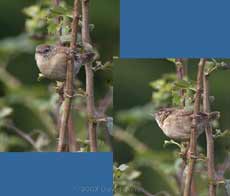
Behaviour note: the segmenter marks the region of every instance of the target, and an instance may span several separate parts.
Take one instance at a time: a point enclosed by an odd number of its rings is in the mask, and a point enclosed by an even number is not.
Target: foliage
[[[154,90],[153,95],[152,93],[152,98],[155,103],[156,107],[162,107],[162,106],[166,107],[171,104],[172,95],[171,91],[172,92],[174,88],[173,82],[177,81],[176,80],[176,75],[174,74],[165,74],[167,75],[163,75],[162,79],[159,79],[154,81],[150,83],[150,85]]]
[[[143,187],[152,193],[166,191],[172,195],[178,195],[180,190],[180,185],[183,181],[183,163],[180,152],[184,150],[184,145],[179,145],[173,141],[166,141],[166,144],[174,144],[172,145],[163,145],[166,139],[156,126],[151,115],[159,108],[164,107],[181,107],[181,103],[185,100],[185,106],[187,110],[193,110],[194,98],[196,91],[196,83],[192,77],[186,77],[181,80],[177,79],[177,74],[164,72],[160,76],[155,73],[154,80],[149,83],[152,90],[152,100],[141,105],[138,103],[139,96],[136,100],[136,104],[129,108],[120,110],[116,110],[116,124],[113,136],[117,140],[116,145],[117,153],[115,150],[115,158],[120,164],[124,163],[131,164],[133,168],[141,172],[141,176],[137,180]],[[223,169],[223,164],[229,156],[229,131],[220,130],[221,126],[219,122],[215,122],[214,126],[215,146],[216,166]],[[204,143],[204,135],[199,140],[199,159],[196,166],[197,172],[196,176],[198,195],[207,195],[207,185],[208,179],[206,169],[206,160],[205,155],[206,151]],[[221,60],[210,59],[207,63],[205,69],[205,73],[210,75],[210,81],[219,70],[227,69],[229,64]],[[218,185],[218,195],[224,195],[225,188],[229,184],[224,181],[226,186]],[[227,165],[223,171],[216,171],[225,174],[225,180],[229,178]],[[143,66],[144,62],[140,62],[139,72],[142,72],[143,68],[151,67],[151,65]],[[175,58],[169,60],[170,65],[176,66]],[[210,96],[210,101],[213,106],[216,103],[213,96]],[[156,69],[160,68],[161,65],[154,65],[153,74]],[[118,69],[122,67],[124,61],[120,60]],[[119,154],[126,154],[124,159],[119,158]],[[138,89],[138,93],[143,96],[142,89]],[[132,88],[133,82],[126,90]],[[159,64],[159,60],[155,60],[155,64]],[[180,95],[179,91],[183,91],[183,96]],[[135,82],[135,87],[138,86],[138,82]],[[121,74],[126,70],[122,70],[122,72],[117,72]],[[139,75],[135,75],[135,81]],[[130,63],[128,69],[132,68]],[[122,99],[126,100],[124,94]],[[193,73],[188,72],[191,76]],[[221,116],[226,115],[222,113]],[[224,178],[222,175],[220,179]],[[122,95],[120,95],[120,100]]]
[[[124,164],[123,164],[118,167],[114,166],[113,169],[113,173],[114,191],[114,196],[121,196],[125,195],[130,196],[135,196],[135,192],[138,192],[138,187],[140,187],[140,185],[136,180],[141,174],[139,171],[135,170]]]
[[[153,89],[154,90],[152,94],[152,100],[156,108],[174,106],[176,107],[180,105],[183,100],[185,100],[185,106],[190,110],[194,101],[194,95],[196,91],[195,86],[195,82],[191,80],[188,79],[184,80],[178,80],[176,76],[176,74],[164,74],[161,78],[151,82],[150,85]],[[182,97],[178,92],[180,91],[180,90],[184,90],[184,93]]]
[[[134,126],[137,126],[145,122],[146,122],[146,120],[152,119],[153,116],[152,116],[154,109],[152,105],[153,104],[147,104],[146,106],[142,107],[133,107],[133,108],[129,110],[120,111],[115,115],[117,115],[117,119],[120,123],[127,124]]]
[[[73,8],[64,1],[61,1],[59,6],[55,6],[52,2],[52,1],[43,0],[38,4],[34,5],[24,8],[23,12],[29,17],[26,22],[26,29],[29,34],[32,38],[43,39],[45,39],[49,41],[49,42],[53,42],[59,39],[63,43],[70,43],[71,39],[71,23],[73,16],[72,17],[72,12]],[[77,40],[78,44],[81,44],[81,33],[78,33],[78,38]],[[94,29],[94,25],[90,23],[89,27],[91,31]],[[81,20],[79,20],[79,25],[81,28]]]
[[[45,79],[38,81],[38,70],[34,61],[34,50],[36,45],[42,43],[47,43],[54,44],[59,40],[59,36],[61,31],[61,41],[68,46],[70,35],[70,26],[72,19],[72,7],[63,0],[58,7],[53,4],[53,1],[47,0],[41,0],[32,5],[27,5],[21,10],[16,10],[22,13],[21,18],[25,19],[25,28],[20,28],[26,30],[20,32],[13,37],[3,37],[0,41],[0,138],[1,142],[0,151],[34,151],[39,149],[39,151],[54,151],[56,147],[57,129],[59,118],[59,113],[60,101],[55,89],[55,84]],[[72,118],[76,119],[73,127],[77,129],[78,139],[78,143],[80,147],[80,151],[88,151],[88,144],[86,128],[85,93],[83,89],[85,88],[84,77],[84,73],[82,70],[76,83],[78,99],[75,99],[73,105],[74,109]],[[96,104],[100,103],[102,97],[111,89],[111,84],[107,85],[107,80],[111,80],[111,69],[107,69],[112,63],[104,69],[104,64],[100,62],[100,66],[97,66],[97,72],[95,75],[97,81],[95,94],[96,100]],[[105,125],[111,132],[112,120],[109,116],[106,124],[101,123],[98,127],[99,141],[99,149],[103,151],[108,151],[108,146],[105,140],[104,133]],[[103,49],[101,56],[105,59],[111,58],[117,46],[114,42],[110,50]],[[99,13],[102,11],[96,7],[92,8],[94,18],[93,19],[96,23],[100,23]],[[116,29],[113,23],[106,22],[100,27],[103,29]],[[104,36],[99,42],[104,49],[107,41],[111,44],[110,37]],[[90,29],[94,30],[94,25],[90,23]],[[96,40],[101,35],[96,32]],[[112,4],[104,2],[100,2],[100,4]],[[80,38],[80,31],[78,37],[78,43]],[[15,2],[15,4],[21,4],[21,2]],[[80,19],[79,25],[82,24]],[[9,26],[14,25],[12,22]],[[111,112],[109,107],[109,114]]]
[[[47,38],[49,39],[56,40],[59,35],[58,34],[60,31],[65,35],[63,36],[70,35],[70,27],[72,15],[72,7],[67,6],[65,2],[61,2],[60,6],[56,6],[50,1],[43,0],[38,4],[29,6],[29,7],[24,8],[23,12],[30,18],[26,21],[25,25],[27,31],[31,37],[43,39]],[[60,23],[56,21],[58,17],[62,17],[62,19]],[[52,35],[48,37],[47,34]]]

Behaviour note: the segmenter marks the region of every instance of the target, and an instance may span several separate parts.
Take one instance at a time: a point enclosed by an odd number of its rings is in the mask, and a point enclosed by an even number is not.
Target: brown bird
[[[172,139],[174,139],[180,141],[186,141],[190,139],[191,130],[193,126],[193,118],[197,118],[197,126],[198,136],[203,132],[206,125],[210,122],[218,118],[219,118],[219,112],[212,112],[208,114],[207,113],[199,112],[197,116],[194,116],[193,112],[189,111],[184,110],[186,109],[168,108],[164,108],[154,114],[156,115],[154,115],[158,125],[161,128],[165,135]]]
[[[96,55],[92,52],[87,52],[82,54],[76,51],[72,51],[70,48],[62,46],[50,45],[44,44],[36,47],[35,58],[38,67],[40,71],[44,76],[45,77],[52,80],[60,81],[64,81],[66,78],[67,61],[70,56],[70,53],[73,52],[74,56],[74,71],[75,75],[78,73],[82,65],[92,61],[94,59],[94,55]]]

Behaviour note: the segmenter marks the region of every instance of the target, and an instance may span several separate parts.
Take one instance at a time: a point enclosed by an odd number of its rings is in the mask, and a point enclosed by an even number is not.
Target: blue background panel
[[[60,196],[112,196],[112,153],[0,153],[0,195],[9,196],[14,196],[18,195],[23,196],[53,196],[51,195]]]
[[[230,4],[230,0],[148,0],[121,0],[121,15],[120,22],[121,26],[120,41],[120,54],[122,58],[154,58],[177,57],[185,57],[189,58],[198,57],[218,57],[222,58],[226,57],[230,57],[230,27],[229,22]]]

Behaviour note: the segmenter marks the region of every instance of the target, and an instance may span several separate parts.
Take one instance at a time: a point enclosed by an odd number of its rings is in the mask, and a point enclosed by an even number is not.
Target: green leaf
[[[183,97],[179,96],[179,93],[175,91],[172,92],[172,98],[173,96],[172,100],[172,104],[175,106],[176,106],[180,105],[181,101],[181,98]]]
[[[205,73],[208,74],[208,75],[217,70],[218,66],[216,65],[219,64],[215,61],[209,61],[205,63]]]
[[[185,80],[179,80],[175,82],[174,85],[178,88],[186,89],[190,87],[191,84],[189,84],[191,83]]]
[[[165,86],[165,80],[161,79],[154,81],[150,83],[150,86],[155,89],[157,90],[161,89],[164,84]]]
[[[174,82],[174,87],[180,89],[187,89],[188,90],[189,89],[193,91],[196,91],[196,87],[194,82],[187,80],[176,80],[178,81]]]
[[[57,7],[51,8],[50,11],[49,17],[65,16],[71,18],[72,18],[72,9],[68,9],[67,7],[63,7],[59,6]]]
[[[165,148],[167,145],[172,145],[170,144],[175,145],[181,149],[182,148],[180,144],[179,143],[174,141],[175,140],[165,140],[164,143]]]
[[[58,23],[50,22],[47,28],[48,29],[48,33],[51,34],[55,34],[58,26],[57,24]]]
[[[93,24],[89,24],[89,30],[92,31],[95,29],[95,25]]]
[[[141,172],[137,171],[132,171],[128,176],[128,180],[134,180],[140,176],[141,174]]]
[[[174,58],[167,58],[167,60],[175,64],[176,64],[176,59]]]
[[[120,165],[118,168],[120,171],[124,171],[129,168],[128,167],[126,164],[125,164]]]
[[[2,119],[6,117],[7,117],[12,114],[13,110],[13,109],[9,107],[5,107],[1,109],[0,112],[0,119]]]
[[[66,43],[71,42],[71,34],[69,33],[70,34],[62,35],[60,38],[60,39],[62,43]]]
[[[40,81],[46,77],[41,73],[39,73],[38,76],[37,80]]]
[[[23,13],[30,17],[35,17],[38,13],[40,11],[40,7],[36,5],[32,5],[32,6],[27,7],[23,9]]]
[[[69,26],[65,25],[63,25],[61,29],[62,31],[62,35],[66,35],[70,34],[70,30],[71,30]]]

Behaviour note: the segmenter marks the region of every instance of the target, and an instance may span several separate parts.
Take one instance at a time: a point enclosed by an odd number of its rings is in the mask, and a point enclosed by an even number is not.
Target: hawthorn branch
[[[184,78],[185,72],[185,68],[183,62],[181,58],[177,58],[176,61],[176,72],[177,78],[178,80],[182,80]],[[187,160],[183,159],[183,163],[181,165],[181,171],[179,171],[179,173],[177,177],[179,186],[181,189],[182,192],[183,190],[183,171],[186,165],[186,161]],[[184,89],[180,89],[178,93],[182,98],[184,94]],[[180,104],[180,105],[183,109],[185,105],[185,99],[183,98]],[[180,173],[182,178],[179,178]]]
[[[73,118],[73,114],[71,113],[69,117],[68,124],[68,135],[67,139],[68,137],[69,151],[72,152],[79,151],[80,149],[80,145],[77,140],[76,137],[77,139],[75,132]]]
[[[180,80],[184,80],[187,75],[187,59],[177,58],[176,61],[176,69],[177,79]],[[180,89],[179,94],[181,98],[182,96],[181,104],[180,102],[180,107],[183,108],[185,107],[185,99],[184,95],[185,93],[185,89]],[[192,196],[196,196],[196,187],[194,182],[192,182],[191,193]],[[184,171],[186,164],[186,156],[183,160],[183,164],[181,166],[181,171]],[[183,192],[183,179],[181,179],[180,182],[181,191]],[[184,152],[187,152],[189,147],[189,142],[187,142],[185,143],[186,147],[186,151]]]
[[[97,123],[94,121],[95,117],[95,112],[94,93],[94,74],[92,68],[92,63],[87,63],[86,65],[85,63],[86,81],[87,107],[88,125],[88,129],[90,145],[90,151],[92,152],[96,152],[97,150],[97,138],[96,133]],[[89,0],[82,0],[82,39],[83,45],[86,49],[91,42],[89,28]]]
[[[57,151],[60,152],[64,150],[65,144],[67,142],[65,138],[66,138],[66,134],[68,134],[68,122],[71,110],[72,101],[73,93],[73,87],[74,71],[73,67],[74,61],[74,56],[72,52],[67,60],[67,68],[66,79],[65,94],[63,106],[63,114],[62,116],[60,129],[59,138],[58,144]],[[79,11],[78,3],[79,5],[78,0],[75,0],[74,2],[73,17],[72,25],[72,29],[71,38],[72,36],[70,47],[73,50],[75,50],[77,46],[76,43],[77,39],[77,35],[78,25],[79,16],[78,9]]]
[[[194,170],[196,161],[197,151],[197,119],[196,117],[198,113],[200,110],[200,106],[202,89],[203,81],[202,83],[203,78],[204,68],[205,63],[205,59],[200,59],[198,66],[197,83],[197,85],[196,90],[197,88],[194,106],[194,112],[193,127],[191,130],[190,145],[189,150],[190,154],[189,158],[188,169],[185,181],[184,196],[190,196],[191,190],[191,185],[192,183]]]
[[[176,72],[177,70],[177,75],[178,79],[182,80],[186,75],[187,74],[186,71],[186,67],[185,62],[184,64],[185,59],[177,58],[176,61],[176,70],[177,68]]]
[[[89,29],[89,6],[90,0],[82,0],[82,40],[84,47],[91,43],[91,41]]]
[[[209,187],[209,196],[215,196],[216,194],[216,186],[215,181],[216,181],[215,177],[215,173],[214,154],[214,143],[212,131],[212,126],[208,123],[205,128],[206,137],[207,143],[207,157],[208,169]],[[209,94],[209,85],[208,74],[204,73],[203,78],[203,87],[204,91],[203,100],[203,111],[207,113],[210,113],[210,109]]]

